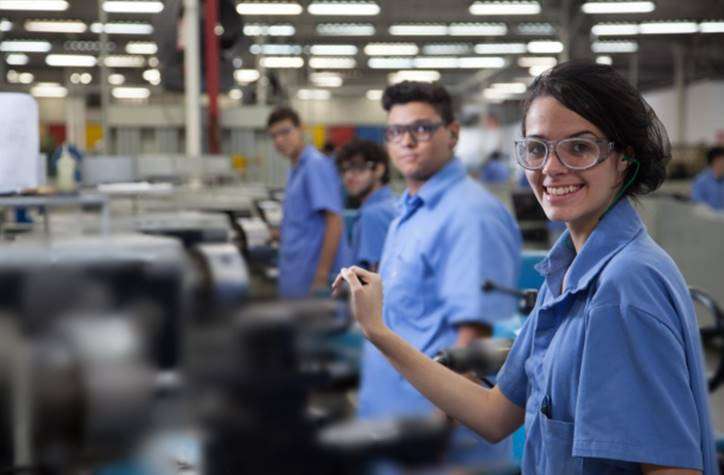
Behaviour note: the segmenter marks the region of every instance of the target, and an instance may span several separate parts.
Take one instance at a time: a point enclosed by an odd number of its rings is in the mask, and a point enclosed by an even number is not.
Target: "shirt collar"
[[[311,145],[306,145],[302,150],[299,156],[298,160],[296,164],[293,168],[297,169],[302,167],[317,150]]]
[[[410,195],[409,190],[405,190],[402,202],[407,206],[418,203],[431,206],[437,201],[452,184],[462,179],[466,176],[465,168],[460,160],[456,158],[453,158],[426,181],[414,196]]]
[[[392,198],[393,198],[392,192],[387,184],[383,186],[371,193],[369,197],[365,201],[362,207],[368,206],[376,203],[383,202]]]
[[[587,288],[592,281],[612,257],[644,230],[644,226],[640,218],[628,199],[624,198],[605,214],[589,237],[577,256],[567,229],[553,247],[546,258],[534,267],[544,276],[549,289],[554,296],[558,296],[560,291],[564,275],[568,269],[567,283],[563,293],[574,293]]]

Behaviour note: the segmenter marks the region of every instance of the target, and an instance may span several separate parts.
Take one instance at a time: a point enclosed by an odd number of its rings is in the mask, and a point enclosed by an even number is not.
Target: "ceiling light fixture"
[[[699,28],[701,33],[724,33],[724,21],[707,21],[700,23]]]
[[[234,78],[238,83],[242,84],[246,84],[254,82],[260,78],[260,74],[258,70],[254,69],[237,69],[234,73]]]
[[[370,43],[365,46],[364,51],[368,56],[413,56],[418,54],[419,50],[418,46],[413,43]]]
[[[353,56],[357,54],[358,48],[354,45],[337,44],[333,45],[313,45],[309,48],[310,54],[317,56]]]
[[[540,4],[536,1],[498,1],[494,2],[480,1],[475,1],[469,8],[470,13],[474,15],[538,15],[541,11]]]
[[[131,14],[135,13],[140,14],[156,14],[162,12],[164,8],[163,2],[159,1],[136,0],[132,1],[106,0],[103,4],[103,11],[110,13],[127,13]]]
[[[267,56],[261,58],[261,65],[266,68],[274,69],[276,68],[280,69],[285,68],[297,69],[304,66],[304,62],[303,58],[296,56]]]
[[[496,69],[503,68],[506,64],[505,58],[500,57],[463,57],[459,59],[459,66],[463,69]]]
[[[326,36],[373,36],[376,30],[373,24],[355,24],[333,23],[317,24],[316,30],[319,35]]]
[[[407,80],[409,81],[430,82],[434,82],[439,80],[441,76],[439,72],[434,70],[403,70],[395,73],[391,73],[388,77],[388,81],[393,84]]]
[[[49,98],[61,98],[66,97],[68,92],[66,88],[57,83],[53,83],[41,82],[43,83],[38,83],[33,87],[31,88],[30,92],[34,97]]]
[[[118,55],[114,55],[105,57],[105,66],[112,68],[142,68],[146,66],[146,58],[142,56]]]
[[[341,87],[343,83],[343,78],[339,74],[331,73],[310,73],[310,79],[316,86],[323,87]]]
[[[415,65],[412,58],[379,57],[373,57],[368,60],[368,66],[372,69],[406,69],[411,68]]]
[[[369,100],[374,101],[378,101],[382,99],[384,91],[381,89],[371,89],[366,92],[366,98]]]
[[[24,25],[24,30],[31,32],[54,33],[84,33],[88,28],[84,22],[80,21],[73,21],[69,20],[65,21],[43,20],[27,20]]]
[[[394,36],[444,36],[448,34],[448,26],[443,24],[397,24],[390,26],[389,33]]]
[[[250,53],[257,55],[298,55],[302,53],[302,47],[298,45],[284,44],[254,44],[250,46]]]
[[[526,52],[527,48],[525,43],[482,43],[475,45],[475,53],[480,54],[520,54]]]
[[[377,3],[364,1],[362,2],[317,1],[313,1],[307,8],[308,12],[313,15],[355,16],[373,16],[380,14],[380,8]]]
[[[357,63],[355,59],[348,57],[311,57],[308,62],[309,66],[314,69],[354,69]]]
[[[244,36],[293,36],[296,31],[294,26],[290,24],[267,25],[263,24],[248,24],[243,27]]]
[[[610,24],[604,23],[594,25],[591,29],[592,33],[597,36],[615,36],[636,35],[640,33],[638,24],[632,23],[612,23]]]
[[[517,62],[520,67],[529,68],[535,66],[545,66],[548,68],[555,66],[557,63],[557,59],[554,57],[548,57],[542,56],[534,57],[528,56],[526,57],[520,57]]]
[[[613,61],[611,56],[606,55],[596,56],[596,64],[612,65]]]
[[[472,51],[472,47],[470,44],[462,43],[442,43],[438,44],[428,44],[423,47],[423,54],[428,55],[440,55],[444,56],[447,55],[459,55],[468,54]]]
[[[331,92],[327,90],[321,89],[299,89],[297,93],[297,97],[301,100],[329,100],[331,97]]]
[[[634,53],[638,51],[638,43],[631,41],[597,41],[592,43],[591,49],[595,53]]]
[[[149,89],[145,87],[116,87],[112,89],[112,94],[114,98],[121,99],[141,99],[139,100],[147,99],[151,93]]]
[[[153,28],[151,24],[145,23],[124,23],[119,22],[117,23],[105,23],[105,29],[101,23],[93,23],[90,28],[93,33],[100,34],[104,29],[107,34],[136,35],[148,35],[153,33]]]
[[[558,41],[532,41],[527,44],[527,48],[529,53],[539,54],[543,54],[558,53],[562,52],[564,47],[562,42]]]
[[[639,27],[641,34],[686,34],[697,33],[699,29],[697,22],[677,21],[667,21],[665,22],[642,22]]]
[[[13,10],[36,11],[66,11],[69,7],[69,3],[65,0],[0,0],[0,10]]]
[[[50,51],[52,47],[51,43],[46,41],[20,40],[7,40],[0,43],[0,51],[5,52],[14,52],[37,53],[46,53]]]
[[[97,60],[95,56],[87,55],[54,54],[46,55],[45,61],[47,65],[57,67],[93,67],[97,64]]]
[[[503,23],[452,23],[449,27],[449,34],[452,36],[501,36],[506,35],[508,30],[506,25]]]
[[[242,15],[298,15],[302,13],[303,9],[301,5],[295,2],[245,2],[237,4],[237,12]]]
[[[133,55],[152,55],[157,53],[158,49],[157,44],[153,42],[130,42],[125,46],[126,53]]]
[[[25,54],[19,53],[14,53],[6,55],[6,64],[14,66],[20,66],[27,65],[29,61],[29,57]]]
[[[613,2],[610,1],[606,2],[587,2],[582,5],[581,9],[584,13],[591,14],[609,14],[632,13],[649,13],[655,11],[655,4],[651,1],[619,1]]]

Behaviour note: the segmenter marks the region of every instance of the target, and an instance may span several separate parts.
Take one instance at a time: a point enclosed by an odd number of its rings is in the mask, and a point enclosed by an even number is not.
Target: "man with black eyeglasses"
[[[277,151],[290,160],[292,165],[287,178],[280,235],[278,291],[281,298],[302,298],[307,296],[328,294],[330,273],[337,273],[340,263],[347,261],[345,242],[342,238],[343,231],[341,183],[333,162],[323,155],[314,147],[305,143],[300,118],[295,111],[287,107],[280,107],[271,113],[267,122],[267,130]]]
[[[344,146],[337,153],[336,162],[349,198],[359,206],[358,214],[350,231],[350,247],[353,263],[372,271],[377,272],[389,224],[397,213],[396,197],[389,187],[389,158],[384,148],[376,143],[368,140],[355,139]]]
[[[516,303],[509,297],[497,294],[482,294],[481,287],[486,278],[509,287],[516,287],[520,261],[521,239],[516,223],[500,202],[467,175],[462,163],[454,156],[460,125],[453,117],[451,97],[441,85],[407,81],[386,88],[381,104],[388,113],[386,133],[387,149],[394,164],[404,177],[407,187],[402,197],[400,214],[390,223],[380,267],[384,290],[383,318],[389,327],[410,343],[431,357],[444,348],[468,344],[471,340],[490,334],[493,322],[513,316]],[[424,415],[434,412],[433,406],[398,373],[375,347],[366,342],[364,351],[358,415],[366,419]],[[456,428],[445,461],[449,464],[478,467],[482,464],[503,462],[512,459],[510,440],[492,446],[467,429]]]

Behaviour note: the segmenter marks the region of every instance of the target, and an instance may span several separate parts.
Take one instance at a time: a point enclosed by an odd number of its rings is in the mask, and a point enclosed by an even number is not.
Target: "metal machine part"
[[[453,348],[444,350],[434,357],[434,360],[456,372],[461,373],[473,372],[479,378],[484,378],[490,375],[497,373],[503,365],[512,346],[512,341],[505,339],[484,338],[472,341],[468,346]]]

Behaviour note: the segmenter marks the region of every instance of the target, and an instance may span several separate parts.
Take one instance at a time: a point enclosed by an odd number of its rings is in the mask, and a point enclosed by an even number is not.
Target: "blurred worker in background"
[[[273,110],[267,121],[268,132],[277,151],[291,161],[291,168],[288,175],[283,206],[283,215],[280,232],[279,275],[278,285],[279,295],[283,298],[300,298],[315,294],[327,292],[330,275],[340,269],[338,264],[345,253],[345,243],[342,237],[343,232],[341,183],[333,162],[323,155],[314,147],[306,144],[298,114],[287,106]]]
[[[494,150],[488,157],[482,167],[480,174],[480,179],[483,183],[490,184],[506,184],[510,179],[511,171],[506,159],[506,155],[501,150]]]
[[[708,168],[701,172],[695,179],[692,186],[692,199],[694,202],[703,203],[716,210],[724,210],[724,147],[718,146],[710,149],[707,155]]]
[[[348,196],[359,205],[359,211],[350,233],[351,237],[350,247],[354,264],[374,271],[378,269],[386,236],[390,223],[397,213],[396,198],[388,185],[390,177],[389,158],[383,147],[369,140],[353,140],[339,150],[336,160]]]
[[[512,288],[517,284],[521,246],[521,237],[515,221],[499,201],[468,175],[462,163],[454,155],[460,125],[453,117],[451,97],[443,87],[427,83],[405,81],[387,88],[381,101],[388,115],[385,135],[391,159],[406,181],[400,213],[390,226],[380,266],[380,272],[384,287],[384,321],[396,333],[430,357],[445,348],[462,345],[489,333],[494,321],[512,316],[515,308],[514,299],[496,294],[482,294],[481,285],[487,278]],[[359,416],[366,419],[424,415],[434,413],[433,405],[403,378],[373,345],[365,343],[359,401]],[[454,464],[478,465],[483,461],[505,461],[511,458],[511,445],[506,442],[492,446],[465,428],[454,431],[447,461]]]

